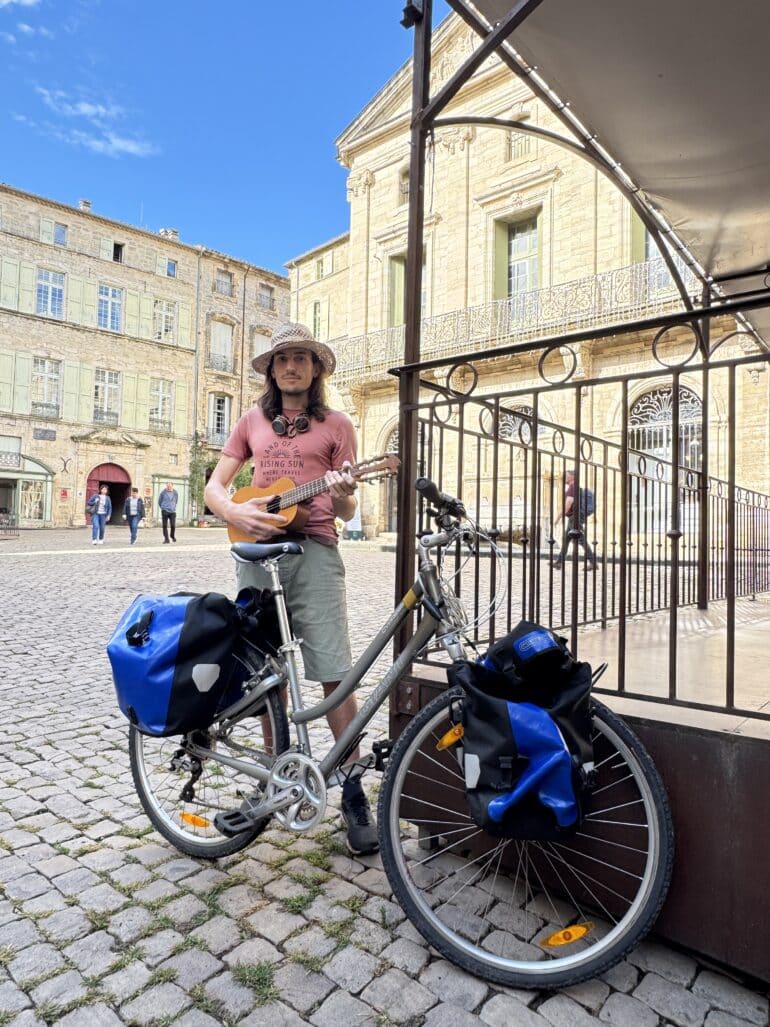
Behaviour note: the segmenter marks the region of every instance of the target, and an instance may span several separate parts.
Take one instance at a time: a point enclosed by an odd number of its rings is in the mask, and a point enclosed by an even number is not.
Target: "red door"
[[[130,477],[123,467],[113,463],[104,463],[93,468],[87,479],[85,502],[93,495],[97,493],[102,485],[108,485],[112,506],[112,515],[110,523],[121,523],[123,509],[130,487]],[[87,522],[90,523],[90,516],[87,515]]]

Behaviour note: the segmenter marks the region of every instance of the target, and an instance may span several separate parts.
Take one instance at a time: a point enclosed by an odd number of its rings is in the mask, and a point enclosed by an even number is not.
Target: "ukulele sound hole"
[[[276,497],[266,504],[266,509],[268,513],[274,514],[278,514],[280,511],[280,498]]]

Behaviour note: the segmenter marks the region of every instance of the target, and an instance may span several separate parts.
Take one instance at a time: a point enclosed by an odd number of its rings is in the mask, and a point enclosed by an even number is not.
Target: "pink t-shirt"
[[[343,461],[356,462],[356,444],[354,427],[347,415],[337,411],[328,411],[323,422],[312,419],[309,431],[290,438],[276,435],[261,408],[255,405],[239,419],[222,451],[224,455],[244,461],[254,459],[252,484],[256,487],[269,488],[279,478],[288,478],[298,486],[322,478],[328,469],[340,470]],[[337,540],[331,497],[328,492],[323,492],[310,500],[310,517],[302,530],[315,539],[326,544],[336,544]],[[290,421],[296,411],[286,410]]]

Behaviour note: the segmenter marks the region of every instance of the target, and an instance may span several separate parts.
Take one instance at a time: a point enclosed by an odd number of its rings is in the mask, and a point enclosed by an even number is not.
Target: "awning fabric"
[[[768,53],[770,5],[762,0],[544,0],[507,40],[583,122],[641,190],[648,204],[660,211],[708,274],[719,275],[767,266],[770,262],[770,132],[768,128],[768,100],[770,96],[770,60]],[[513,6],[511,0],[459,0],[491,23],[502,20]],[[770,312],[753,312],[750,319],[766,340],[770,338]],[[724,288],[727,293],[762,283],[757,278]]]

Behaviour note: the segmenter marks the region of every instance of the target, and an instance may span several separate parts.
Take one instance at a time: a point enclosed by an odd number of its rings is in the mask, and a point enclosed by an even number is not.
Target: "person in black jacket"
[[[142,499],[138,493],[138,489],[135,487],[131,489],[131,495],[125,500],[124,509],[123,520],[127,521],[130,532],[130,545],[136,544],[137,539],[137,530],[139,522],[144,518],[145,514],[144,504]]]

